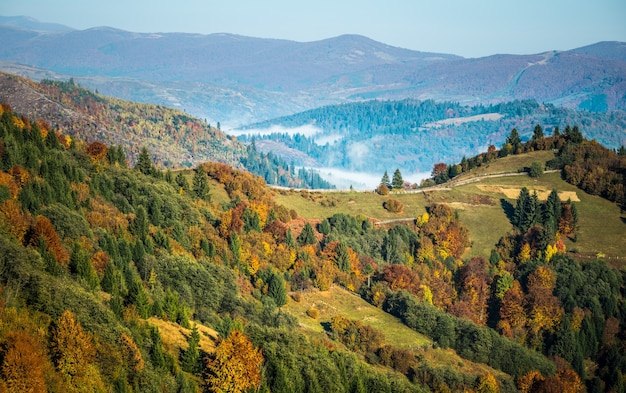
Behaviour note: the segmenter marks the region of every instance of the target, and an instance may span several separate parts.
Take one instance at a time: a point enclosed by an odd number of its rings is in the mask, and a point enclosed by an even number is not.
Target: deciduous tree
[[[261,367],[263,363],[263,356],[260,349],[255,348],[246,336],[238,330],[233,330],[230,334],[228,338],[220,342],[217,346],[213,357],[207,359],[207,375],[205,381],[208,391],[218,393],[240,393],[259,388],[261,383]]]

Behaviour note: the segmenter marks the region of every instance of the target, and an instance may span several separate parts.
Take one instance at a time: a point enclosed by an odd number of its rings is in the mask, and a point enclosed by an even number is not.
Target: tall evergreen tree
[[[516,206],[514,211],[513,216],[512,224],[516,227],[521,230],[524,218],[524,213],[530,197],[529,191],[526,187],[522,187],[516,203]]]
[[[307,222],[304,227],[302,231],[298,236],[296,240],[298,241],[298,244],[302,246],[317,243],[315,233],[313,228],[309,222]]]
[[[510,144],[512,147],[512,152],[513,154],[517,154],[519,149],[521,148],[521,142],[519,134],[517,129],[513,128],[510,133],[506,140],[506,143]]]
[[[135,168],[139,170],[142,174],[148,175],[153,174],[153,166],[150,157],[149,153],[146,147],[143,147],[138,157],[137,164]]]
[[[391,184],[388,173],[389,172],[385,171],[383,176],[381,180],[381,184],[383,184],[389,188],[391,188]]]
[[[145,240],[148,234],[149,230],[149,224],[147,212],[144,206],[140,205],[136,210],[136,214],[130,228],[132,233],[138,237],[141,241]]]
[[[184,191],[188,191],[189,189],[189,184],[182,171],[178,172],[177,176],[175,178],[175,182],[178,187],[182,190]]]
[[[392,187],[395,189],[402,189],[404,181],[403,180],[401,173],[399,169],[396,169],[393,175],[392,183]]]
[[[197,198],[202,199],[209,199],[209,187],[208,178],[205,170],[202,165],[198,165],[195,171],[193,179],[193,191]]]
[[[194,324],[191,331],[190,335],[187,339],[188,347],[184,352],[182,359],[182,366],[183,370],[190,373],[196,373],[199,369],[200,354],[199,349],[200,335],[196,325]]]
[[[285,284],[283,279],[277,272],[273,272],[269,278],[268,283],[268,294],[274,301],[278,307],[283,306],[287,301],[287,294]]]
[[[533,131],[533,135],[532,139],[535,140],[543,139],[544,135],[543,129],[540,124],[537,124],[534,129]]]

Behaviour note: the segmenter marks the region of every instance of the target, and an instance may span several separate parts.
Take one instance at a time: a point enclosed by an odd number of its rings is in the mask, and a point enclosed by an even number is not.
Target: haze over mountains
[[[530,98],[565,107],[602,111],[626,108],[626,43],[604,42],[577,49],[526,55],[495,55],[473,60],[449,54],[427,53],[397,48],[356,35],[346,35],[308,43],[247,37],[230,34],[136,33],[105,27],[77,30],[17,17],[1,17],[0,22],[0,69],[33,78],[67,79],[71,76],[80,84],[105,94],[131,100],[175,106],[199,117],[231,127],[269,119],[325,105],[373,99],[396,99],[413,98],[457,101],[463,104],[491,103]]]

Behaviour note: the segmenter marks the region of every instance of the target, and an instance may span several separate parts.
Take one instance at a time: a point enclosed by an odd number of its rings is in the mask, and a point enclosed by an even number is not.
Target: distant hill
[[[626,108],[626,65],[623,42],[607,42],[569,51],[557,51],[528,55],[497,55],[476,59],[467,59],[449,54],[429,53],[397,48],[357,35],[346,35],[313,42],[264,39],[227,34],[134,33],[107,27],[53,32],[40,31],[38,27],[0,21],[0,57],[2,69],[36,79],[45,70],[56,73],[58,78],[67,79],[71,76],[83,85],[107,94],[130,100],[176,106],[210,121],[234,126],[277,117],[325,105],[371,99],[425,99],[448,100],[471,104],[500,102],[530,98],[563,106],[600,111]]]
[[[54,23],[50,23],[42,22],[33,18],[25,16],[0,16],[0,25],[7,26],[11,26],[24,29],[37,31],[44,32],[67,32],[73,30],[73,28],[60,24]]]
[[[562,130],[568,125],[579,125],[585,137],[597,140],[612,149],[626,144],[626,114],[623,110],[600,113],[562,108],[549,104],[540,104],[535,100],[518,101],[489,105],[464,106],[454,102],[421,101],[408,99],[399,101],[369,101],[323,107],[280,118],[243,127],[237,133],[242,140],[250,140],[254,137],[259,148],[263,149],[266,145],[260,142],[273,141],[272,149],[279,143],[284,147],[277,153],[294,158],[299,157],[285,148],[295,149],[307,154],[307,158],[316,160],[318,166],[340,168],[344,170],[379,174],[399,168],[405,174],[429,172],[436,162],[452,163],[487,150],[490,144],[500,148],[512,129],[517,128],[523,140],[529,140],[536,125],[541,125],[550,136],[556,126]]]

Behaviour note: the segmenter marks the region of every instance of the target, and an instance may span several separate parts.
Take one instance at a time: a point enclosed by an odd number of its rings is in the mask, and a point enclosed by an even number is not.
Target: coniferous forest
[[[487,256],[463,257],[473,237],[450,205],[433,202],[409,224],[374,225],[368,217],[337,213],[322,220],[304,220],[296,210],[277,204],[261,163],[273,160],[250,149],[247,155],[263,178],[221,162],[207,162],[188,169],[166,170],[152,162],[150,150],[144,147],[130,165],[123,148],[72,137],[40,120],[26,118],[1,105],[0,120],[0,391],[65,392],[369,392],[473,391],[478,392],[624,391],[626,306],[623,270],[601,259],[581,262],[567,254],[563,238],[575,238],[578,226],[576,202],[560,200],[555,191],[543,202],[524,187],[511,210],[511,226]],[[577,126],[547,137],[538,128],[533,139],[523,144],[514,130],[504,145],[453,165],[439,165],[432,182],[444,181],[505,156],[552,148],[558,152],[549,167],[560,170],[564,179],[593,195],[601,196],[623,206],[626,156],[585,139]],[[284,306],[307,293],[328,290],[333,286],[344,287],[431,340],[428,346],[409,349],[387,344],[384,332],[349,317],[334,317],[321,334],[307,334]],[[470,371],[459,364],[435,362],[424,354],[433,349],[453,351],[466,362],[486,366]],[[283,163],[278,175],[295,173],[295,168]]]

